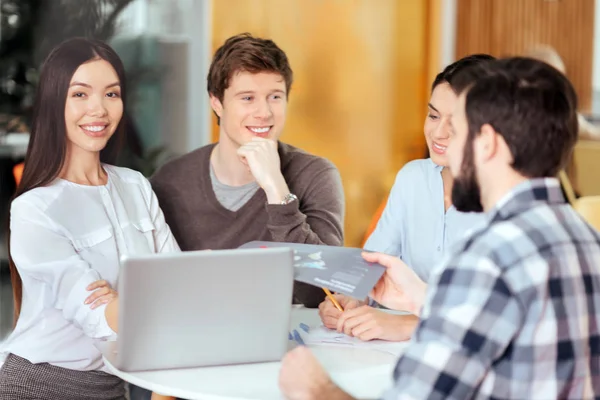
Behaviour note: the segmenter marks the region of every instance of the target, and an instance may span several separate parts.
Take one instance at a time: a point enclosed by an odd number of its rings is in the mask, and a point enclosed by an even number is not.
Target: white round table
[[[115,368],[105,356],[104,360],[110,371],[124,380],[143,388],[162,394],[192,400],[276,400],[283,399],[278,387],[278,379],[280,367],[279,362],[169,370],[134,372],[124,372]],[[396,356],[382,351],[367,349],[339,348],[331,346],[310,346],[313,352],[331,376],[334,382],[351,395],[360,399],[375,399],[380,397],[386,388],[392,386],[392,372],[397,360]],[[320,324],[317,310],[305,309],[293,309],[291,325],[295,329],[301,321],[312,326]],[[102,349],[104,355],[113,347],[107,346]]]

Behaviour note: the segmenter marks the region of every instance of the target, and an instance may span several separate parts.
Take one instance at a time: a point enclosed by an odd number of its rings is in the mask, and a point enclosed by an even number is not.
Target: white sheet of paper
[[[308,332],[298,327],[296,329],[307,346],[331,346],[359,348],[375,350],[389,353],[396,356],[400,356],[408,344],[408,341],[402,342],[391,342],[382,340],[362,341],[357,338],[349,336],[327,328],[322,325],[320,326],[311,326]]]

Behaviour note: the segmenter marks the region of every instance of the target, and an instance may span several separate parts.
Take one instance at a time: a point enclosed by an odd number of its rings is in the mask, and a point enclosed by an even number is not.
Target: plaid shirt
[[[534,179],[519,185],[490,212],[488,223],[457,244],[432,277],[420,323],[410,345],[398,363],[395,372],[395,386],[384,395],[385,399],[566,399],[600,399],[600,234],[583,221],[565,201],[557,179]]]

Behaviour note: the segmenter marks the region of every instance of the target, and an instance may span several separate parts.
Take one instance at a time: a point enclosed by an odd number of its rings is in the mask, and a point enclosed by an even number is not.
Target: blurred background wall
[[[560,55],[564,62],[568,76],[577,90],[582,110],[590,111],[592,106],[592,83],[594,51],[595,0],[532,0],[458,0],[457,5],[457,25],[456,56],[460,57],[477,52],[484,52],[499,56],[507,56],[524,53],[534,46],[541,44],[552,46]]]

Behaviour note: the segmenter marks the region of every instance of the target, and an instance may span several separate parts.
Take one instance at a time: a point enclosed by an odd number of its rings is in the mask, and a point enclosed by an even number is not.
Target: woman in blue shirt
[[[390,193],[387,204],[375,230],[364,246],[366,250],[384,253],[398,257],[411,268],[422,281],[427,282],[433,268],[438,264],[446,250],[469,229],[484,219],[483,214],[457,212],[451,202],[451,196],[453,180],[447,165],[446,150],[450,136],[450,117],[457,100],[452,84],[453,77],[463,69],[494,58],[487,55],[472,55],[459,60],[445,68],[434,80],[424,127],[424,133],[430,155],[428,159],[415,160],[406,164],[399,172]],[[319,306],[321,318],[325,326],[342,330],[346,333],[364,340],[381,339],[394,341],[407,340],[418,323],[418,317],[411,315],[392,315],[345,296],[335,295],[344,308],[343,314],[327,299]]]

